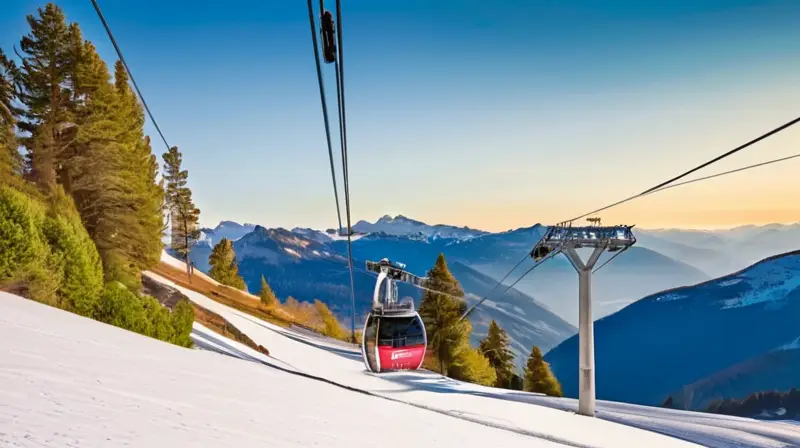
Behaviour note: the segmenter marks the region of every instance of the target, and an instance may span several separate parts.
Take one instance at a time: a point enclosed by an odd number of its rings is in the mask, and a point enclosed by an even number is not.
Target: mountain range
[[[262,274],[280,298],[291,296],[299,300],[311,301],[316,298],[322,298],[343,322],[350,323],[351,305],[347,260],[336,240],[324,242],[324,235],[278,229],[268,229],[259,226],[235,241],[233,245],[239,265],[239,272],[251,291],[257,291]],[[531,346],[535,344],[547,350],[575,332],[575,328],[530,297],[512,289],[477,310],[470,318],[473,325],[473,343],[477,343],[487,332],[490,319],[495,319],[507,328],[512,338],[512,348],[520,365],[524,362]],[[366,244],[354,257],[354,277],[356,308],[356,324],[359,328],[370,307],[375,281],[373,274],[365,270],[365,261],[383,258],[368,255],[373,234],[360,239]],[[495,285],[495,280],[459,262],[450,262],[449,267],[467,293],[466,301],[472,305]],[[400,295],[413,298],[418,307],[422,292],[408,285],[399,284]],[[423,276],[436,260],[435,254],[426,265],[406,266],[411,272]],[[381,234],[381,241],[401,241],[405,239]],[[200,260],[196,260],[197,268],[203,270]]]
[[[703,410],[712,400],[723,398],[743,398],[755,392],[771,390],[787,390],[800,384],[800,250],[765,259],[739,272],[696,285],[668,290],[642,299],[594,323],[597,398],[649,405],[658,405],[671,395],[677,406]],[[578,338],[574,335],[544,355],[561,382],[566,396],[577,396],[578,380]]]
[[[375,279],[364,268],[364,262],[386,257],[406,264],[408,270],[417,275],[425,275],[439,253],[444,253],[455,276],[461,282],[470,304],[489,292],[515,264],[523,262],[508,278],[506,286],[515,280],[534,263],[526,255],[547,229],[540,225],[494,233],[463,227],[427,224],[401,215],[393,217],[387,215],[372,223],[361,221],[355,224],[352,246],[356,269],[355,276],[357,327],[369,307]],[[774,226],[746,227],[722,231],[668,230],[635,230],[638,244],[608,264],[593,278],[594,318],[600,318],[609,315],[644,297],[672,288],[697,284],[711,279],[709,272],[728,273],[746,266],[753,256],[744,252],[757,245],[763,251],[800,245],[800,225]],[[260,226],[224,221],[214,229],[204,229],[191,257],[198,269],[207,273],[210,249],[223,237],[233,240],[241,273],[251,291],[257,291],[262,273],[280,297],[292,296],[300,300],[324,299],[340,319],[349,324],[351,314],[346,240],[333,229],[322,231],[307,228],[269,229]],[[488,321],[493,318],[510,332],[518,363],[522,363],[534,343],[546,352],[576,332],[577,312],[577,274],[562,254],[538,267],[504,295],[505,286],[497,288],[472,317],[475,342],[485,334]],[[400,291],[419,301],[420,291],[404,285]],[[605,253],[598,265],[608,259]]]

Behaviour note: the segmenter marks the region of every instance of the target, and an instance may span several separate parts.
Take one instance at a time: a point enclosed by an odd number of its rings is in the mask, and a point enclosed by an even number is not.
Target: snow
[[[738,297],[722,301],[722,309],[745,307],[765,303],[772,303],[775,307],[780,307],[790,293],[800,287],[800,257],[783,257],[783,258],[757,264],[741,273],[730,280],[739,280],[746,281],[751,288]]]
[[[184,349],[15,296],[0,292],[0,419],[0,447],[107,447],[130,446],[153,447],[226,446],[249,447],[297,447],[320,446],[339,448],[371,445],[379,440],[382,447],[407,448],[411,446],[461,447],[469,445],[515,447],[556,447],[560,445],[361,394],[256,363],[204,351]],[[386,422],[402,422],[403,427],[412,429],[386,437]],[[247,354],[247,348],[233,341],[223,340],[232,350]]]
[[[735,278],[729,280],[723,281],[718,283],[718,286],[722,287],[731,286],[739,283],[743,281],[741,278]]]
[[[204,243],[210,247],[214,246],[212,238],[205,232],[201,231],[200,233],[200,237],[198,238],[198,242],[200,242]]]
[[[289,254],[294,256],[300,258],[301,256],[296,250],[289,248],[284,248],[285,252],[289,253]]]
[[[687,295],[675,293],[670,293],[665,295],[657,297],[656,301],[661,302],[665,302],[684,299],[688,297]]]
[[[649,446],[698,446],[688,441],[706,446],[722,448],[740,446],[772,448],[800,446],[800,430],[792,425],[735,417],[641,406],[622,403],[598,401],[597,419],[576,415],[577,400],[547,397],[537,394],[491,388],[456,381],[428,371],[408,372],[375,375],[366,373],[359,349],[316,335],[281,328],[220,304],[147,272],[157,280],[178,288],[192,300],[222,315],[255,341],[270,350],[272,360],[282,360],[294,370],[317,375],[349,387],[478,422],[571,445],[604,447]]]
[[[382,447],[435,446],[529,446],[652,447],[729,446],[782,447],[800,446],[800,427],[788,424],[599,401],[597,419],[575,415],[576,401],[462,383],[428,371],[367,374],[357,347],[309,333],[282,328],[225,306],[147,271],[149,277],[180,290],[196,303],[218,313],[271,352],[269,357],[221,336],[195,322],[192,337],[200,350],[187,350],[0,292],[0,446],[243,446],[317,446],[342,447],[379,441]],[[402,437],[387,433],[386,422],[402,422],[402,428]],[[170,265],[183,265],[174,258]]]
[[[491,388],[456,381],[431,372],[401,372],[377,375],[366,374],[359,350],[355,348],[343,348],[342,344],[276,326],[220,304],[208,298],[151,273],[145,273],[151,278],[178,289],[193,301],[223,316],[257,343],[269,348],[271,357],[283,361],[295,371],[319,376],[342,385],[394,400],[479,423],[538,438],[570,445],[601,447],[637,446],[660,447],[697,446],[689,442],[621,424],[582,416],[545,406],[538,406],[516,400],[516,396],[537,397],[533,394]]]
[[[347,235],[340,235],[334,232],[335,233],[326,233],[326,235],[330,237],[332,240],[337,241],[347,241]],[[353,242],[356,241],[368,235],[369,234],[353,234],[350,239],[352,243]]]
[[[757,277],[752,273],[748,273],[752,280],[752,288],[738,297],[731,299],[724,300],[722,309],[739,308],[768,302],[772,302],[778,304],[787,298],[792,291],[800,287],[800,275],[793,271],[781,269],[777,267],[765,272],[760,272],[761,276]],[[755,283],[757,278],[758,283]]]
[[[778,348],[777,350],[796,350],[800,349],[800,337],[799,337],[793,341]]]
[[[162,250],[161,257],[161,261],[167,264],[172,267],[179,269],[183,272],[187,271],[185,262],[179,260],[169,255],[166,251]],[[221,284],[209,276],[197,269],[194,268],[193,275],[200,277],[216,286],[222,286]]]
[[[161,256],[161,261],[171,266],[182,270],[186,270],[186,266],[185,262],[179,260],[169,255],[166,251],[162,249]]]

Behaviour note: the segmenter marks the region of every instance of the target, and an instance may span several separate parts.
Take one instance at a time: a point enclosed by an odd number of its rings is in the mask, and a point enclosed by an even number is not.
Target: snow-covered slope
[[[0,430],[0,447],[107,447],[126,446],[149,447],[339,447],[368,446],[380,440],[381,446],[403,448],[413,446],[462,447],[471,445],[514,447],[556,447],[560,445],[369,396],[265,366],[205,351],[184,349],[21,298],[0,292]],[[205,337],[232,353],[244,358],[249,348],[228,340],[223,340],[206,330]],[[401,436],[386,436],[387,422],[400,422],[408,429]]]
[[[225,306],[152,273],[146,273],[154,279],[178,289],[193,301],[221,315],[258,343],[268,348],[271,356],[283,362],[298,372],[320,376],[342,385],[394,400],[475,422],[534,437],[570,445],[601,447],[648,446],[694,446],[681,441],[650,432],[541,406],[536,406],[511,400],[495,399],[497,397],[517,395],[522,393],[491,388],[455,381],[430,372],[407,372],[378,375],[367,374],[359,351],[351,347],[347,348],[336,342],[328,342],[276,326]]]
[[[269,348],[272,362],[279,362],[297,371],[319,376],[352,388],[466,419],[568,444],[587,446],[637,447],[642,446],[688,446],[677,438],[713,447],[748,446],[761,447],[787,447],[800,446],[800,431],[794,426],[733,417],[688,412],[601,401],[598,405],[598,419],[585,418],[563,410],[577,409],[576,401],[569,399],[556,399],[535,394],[503,390],[462,383],[426,371],[373,375],[366,374],[358,349],[343,343],[326,339],[303,332],[280,328],[224,306],[194,292],[177,287],[192,300],[222,315],[258,343]],[[148,273],[161,282],[172,283]],[[669,438],[655,432],[674,436]]]
[[[550,398],[543,395],[498,389],[463,383],[426,371],[372,375],[365,373],[359,350],[339,342],[311,336],[306,333],[280,328],[219,304],[197,293],[178,287],[192,300],[222,315],[258,343],[268,347],[272,357],[301,372],[315,374],[349,387],[478,422],[569,444],[598,447],[687,446],[683,441],[692,441],[709,447],[724,448],[734,446],[786,448],[800,446],[800,431],[792,426],[749,419],[598,401],[598,420],[572,414],[577,407],[576,400]],[[169,281],[154,275],[155,279],[174,286]],[[656,432],[674,437],[664,437]]]

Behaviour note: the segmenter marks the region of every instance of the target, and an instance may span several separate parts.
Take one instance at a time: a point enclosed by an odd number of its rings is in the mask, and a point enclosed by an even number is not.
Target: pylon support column
[[[530,252],[530,256],[539,262],[559,252],[564,253],[579,275],[579,399],[578,414],[594,417],[596,406],[593,322],[591,289],[592,275],[595,265],[604,251],[617,252],[615,256],[635,244],[636,240],[631,230],[633,226],[599,226],[573,227],[570,223],[549,227],[541,239]],[[581,248],[591,248],[592,252],[587,261],[583,262],[576,250]],[[592,218],[588,221],[599,224],[599,220]],[[613,256],[602,265],[598,269],[611,261]]]
[[[596,400],[594,366],[594,349],[592,305],[591,290],[592,270],[605,248],[604,246],[597,246],[585,264],[574,248],[568,247],[563,251],[578,273],[579,277],[579,402],[578,413],[582,415],[595,416]]]

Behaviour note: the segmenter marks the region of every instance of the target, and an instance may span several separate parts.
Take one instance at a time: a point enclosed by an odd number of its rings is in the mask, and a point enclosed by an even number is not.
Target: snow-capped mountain
[[[401,235],[420,234],[430,238],[437,237],[441,238],[462,239],[469,239],[488,234],[487,232],[466,227],[459,227],[441,224],[431,225],[400,215],[393,217],[389,215],[385,215],[373,223],[363,220],[357,222],[353,227],[354,231],[361,233],[375,233],[379,232],[391,235]]]
[[[686,386],[699,390],[703,384],[711,385],[709,397],[721,393],[712,389],[720,386],[728,393],[740,394],[747,390],[753,392],[771,384],[777,384],[775,369],[769,368],[761,370],[739,364],[762,356],[775,357],[769,353],[781,346],[791,347],[800,335],[800,250],[768,258],[742,271],[697,285],[669,290],[644,298],[609,316],[594,322],[597,398],[643,404],[656,405]],[[567,396],[576,396],[578,383],[578,339],[572,336],[544,356],[560,380]],[[724,383],[708,380],[716,374],[729,378],[738,371],[748,373],[753,381],[749,384]],[[786,378],[800,379],[800,363],[795,363]]]
[[[222,238],[227,238],[228,240],[235,241],[247,234],[255,230],[256,225],[247,223],[241,224],[231,221],[221,221],[214,229],[206,228],[201,228],[201,236],[200,240],[213,248]]]

